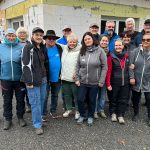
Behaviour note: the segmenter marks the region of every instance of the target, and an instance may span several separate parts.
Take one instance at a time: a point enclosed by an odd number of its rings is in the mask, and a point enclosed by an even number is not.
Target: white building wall
[[[74,7],[59,6],[53,5],[49,5],[45,4],[43,5],[44,21],[44,27],[45,31],[49,29],[53,29],[58,34],[56,35],[62,36],[62,29],[64,26],[65,25],[70,25],[73,31],[76,35],[78,35],[80,41],[85,32],[89,30],[89,26],[91,23],[95,23],[95,22],[99,24],[100,26],[101,20],[101,16],[97,16],[91,15],[91,10],[89,9],[74,9]]]

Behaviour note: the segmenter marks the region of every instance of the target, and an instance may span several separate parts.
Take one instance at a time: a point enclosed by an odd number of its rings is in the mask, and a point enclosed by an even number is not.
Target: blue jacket
[[[66,37],[63,36],[63,37],[57,40],[57,42],[58,44],[67,45],[67,41]]]
[[[112,37],[109,42],[109,46],[107,47],[109,47],[109,51],[112,52],[113,52],[115,47],[114,44],[117,39],[121,37],[114,32]],[[106,30],[102,35],[101,33],[101,37],[104,35],[108,35],[108,32]]]
[[[143,30],[139,33],[138,34],[135,38],[133,44],[137,47],[139,47],[140,44],[142,44],[142,40],[143,36],[145,33],[145,31]]]
[[[0,44],[0,80],[16,81],[20,81],[21,75],[22,75],[21,60],[21,54],[23,46],[19,43],[18,42],[14,45],[10,44],[11,45],[5,44],[7,43]]]

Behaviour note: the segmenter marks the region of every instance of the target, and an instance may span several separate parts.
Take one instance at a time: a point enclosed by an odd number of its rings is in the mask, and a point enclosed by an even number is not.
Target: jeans
[[[88,115],[88,117],[92,117],[93,119],[95,110],[96,102],[96,98],[98,91],[98,85],[91,85],[81,84],[78,88],[78,92],[77,97],[78,107],[80,115],[80,116],[85,117],[86,110],[85,109],[85,103],[87,103]],[[87,98],[87,100],[84,99]]]
[[[98,95],[96,107],[95,112],[100,112],[104,111],[105,104],[106,98],[106,85],[104,85],[104,86],[98,89]]]
[[[77,87],[74,82],[64,81],[62,81],[62,91],[64,95],[64,98],[67,111],[68,110],[72,110],[73,106],[73,100],[75,105],[76,110],[78,110],[77,99]]]
[[[39,86],[38,87],[34,86],[33,88],[27,88],[28,95],[30,104],[31,105],[32,115],[32,119],[34,128],[41,128],[42,126],[42,118],[41,118],[44,106],[44,104],[46,97],[46,86],[47,84],[44,80],[43,83]]]
[[[129,98],[129,92],[130,90],[129,85],[120,86],[116,85],[112,85],[112,97],[109,102],[110,102],[109,105],[110,114],[114,114],[113,113],[117,114],[118,117],[123,116],[124,116],[126,110],[127,110]]]
[[[49,94],[50,90],[51,92],[51,102],[50,111],[51,113],[55,113],[57,108],[58,99],[58,95],[61,87],[61,82],[60,81],[58,82],[51,82],[48,84],[47,85],[47,92],[45,93],[47,93],[44,105],[44,108],[42,114],[44,116],[48,115],[47,114],[47,106]]]
[[[13,94],[15,90],[16,104],[16,108],[17,112],[16,112],[18,119],[23,118],[23,116],[25,112],[25,104],[24,100],[25,94],[25,87],[24,83],[23,83],[19,81],[6,81],[2,80],[1,82],[2,90],[2,94],[4,102],[3,109],[4,107],[4,111],[3,116],[4,116],[6,120],[12,120],[12,115],[13,117],[12,110],[12,104]]]
[[[138,115],[139,113],[139,104],[141,97],[141,92],[137,92],[133,90],[132,91],[132,98],[134,113],[134,115]],[[144,94],[146,102],[146,104],[148,115],[148,119],[150,119],[150,92],[145,92]]]

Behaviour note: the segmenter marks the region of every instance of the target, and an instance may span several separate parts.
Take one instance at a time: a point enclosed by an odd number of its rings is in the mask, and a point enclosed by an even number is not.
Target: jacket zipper
[[[125,63],[126,59],[125,58],[124,65],[124,70],[122,67],[120,60],[119,60],[122,72],[122,86],[124,86],[124,75]]]
[[[87,65],[87,76],[86,83],[88,83],[88,75],[89,77],[88,72],[88,66],[90,57],[90,53],[88,58]]]
[[[142,72],[141,80],[139,88],[139,92],[140,91],[142,84],[143,76],[145,68],[145,56],[144,59],[144,64]]]
[[[14,80],[14,76],[13,72],[14,72],[12,59],[12,44],[11,46],[11,62],[12,74],[12,80]]]

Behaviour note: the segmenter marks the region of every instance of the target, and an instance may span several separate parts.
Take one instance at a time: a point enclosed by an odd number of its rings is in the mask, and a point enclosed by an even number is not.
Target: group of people
[[[71,27],[66,25],[62,30],[63,34],[62,38],[56,35],[55,30],[48,30],[44,35],[44,30],[39,27],[34,28],[32,31],[31,41],[28,41],[28,31],[23,27],[18,28],[17,32],[13,29],[8,29],[5,33],[4,42],[0,44],[0,77],[2,89],[2,94],[4,102],[3,109],[4,107],[4,130],[8,130],[12,124],[12,104],[13,94],[15,91],[16,103],[16,112],[19,124],[22,128],[27,125],[23,117],[25,112],[25,98],[26,100],[26,104],[27,112],[32,112],[32,119],[36,134],[40,135],[43,134],[42,122],[46,122],[49,114],[51,118],[58,118],[57,106],[60,89],[62,89],[62,96],[64,112],[62,115],[65,119],[67,117],[75,111],[75,119],[77,120],[77,124],[82,124],[86,119],[89,126],[93,125],[94,119],[101,117],[106,119],[105,108],[106,97],[108,97],[109,103],[109,110],[112,122],[118,122],[125,125],[125,121],[124,117],[129,105],[129,100],[131,99],[133,107],[134,113],[132,120],[137,122],[139,115],[139,105],[141,97],[141,93],[144,93],[148,115],[148,124],[150,127],[150,19],[145,20],[144,25],[144,29],[140,32],[135,31],[135,22],[133,18],[128,18],[126,21],[126,30],[118,36],[115,32],[115,21],[107,21],[105,31],[103,34],[99,35],[99,25],[96,23],[91,24],[88,31],[83,35],[81,43],[76,35],[72,31]],[[49,94],[51,94],[50,112],[47,109]]]

